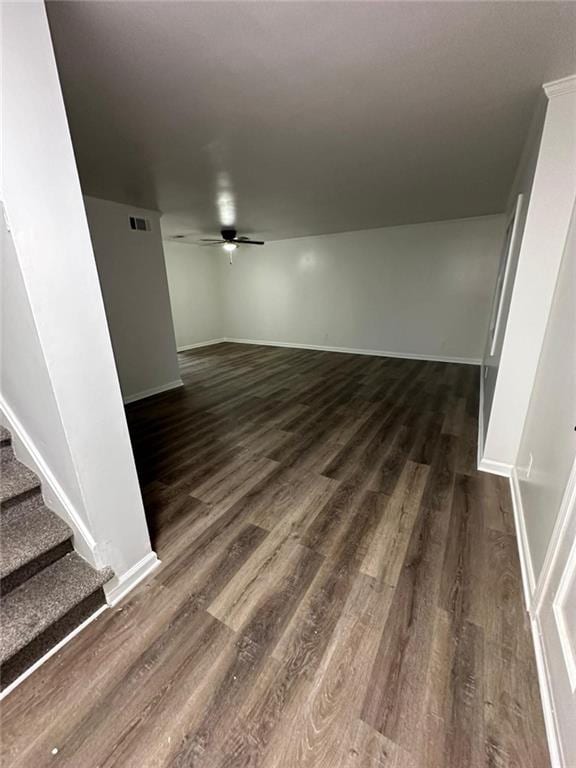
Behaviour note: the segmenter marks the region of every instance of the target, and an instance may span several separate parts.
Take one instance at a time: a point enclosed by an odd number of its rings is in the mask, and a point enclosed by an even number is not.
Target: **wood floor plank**
[[[475,366],[224,343],[179,354],[184,387],[129,405],[127,416],[152,542],[163,563],[154,576],[73,639],[2,702],[2,768],[57,765],[72,768],[540,768],[549,766],[531,639],[522,594],[510,494],[506,480],[476,471],[478,372]]]
[[[419,516],[413,530],[405,560],[394,594],[388,619],[383,629],[380,645],[372,670],[371,685],[366,695],[362,712],[362,719],[392,741],[408,751],[422,716],[436,607],[440,586],[443,552],[448,524],[449,510],[434,510],[421,507]]]
[[[551,765],[545,738],[534,739],[534,733],[543,732],[542,712],[536,676],[531,668],[512,654],[488,643],[485,652],[487,662],[485,668],[485,702],[484,713],[485,717],[487,761],[489,768],[538,768]]]
[[[478,494],[478,486],[474,478],[466,475],[456,475],[453,499],[443,565],[439,604],[445,610],[455,617],[454,621],[459,624],[464,620],[474,622],[479,626],[483,626],[490,596],[487,591],[486,574],[487,545],[482,502]]]
[[[379,521],[360,568],[362,572],[382,583],[395,587],[402,567],[404,563],[413,528],[419,514],[421,501],[428,475],[428,467],[410,462],[406,462],[403,472],[391,497],[384,497]]]
[[[369,682],[371,662],[378,646],[380,630],[386,619],[391,604],[392,590],[379,591],[371,579],[357,574],[325,653],[312,681],[310,691],[306,691],[288,715],[290,740],[280,734],[271,751],[285,755],[289,764],[307,766],[325,766],[329,768],[347,765],[351,756],[372,752],[372,740],[363,729],[359,718],[364,692]],[[373,735],[377,732],[367,728]]]
[[[245,626],[271,594],[278,590],[286,592],[287,599],[298,584],[298,576],[302,567],[310,565],[314,571],[318,569],[321,559],[317,554],[301,546],[291,533],[287,526],[269,534],[255,552],[208,607],[208,612],[236,631]]]

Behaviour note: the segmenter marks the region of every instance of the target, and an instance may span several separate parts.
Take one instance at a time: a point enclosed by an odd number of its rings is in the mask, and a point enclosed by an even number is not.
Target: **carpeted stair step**
[[[24,498],[39,492],[40,488],[40,481],[35,474],[15,458],[10,445],[5,445],[0,448],[0,503],[3,512]]]
[[[3,597],[0,613],[0,671],[3,689],[88,617],[105,602],[102,586],[114,575],[109,568],[97,572],[75,552],[71,552],[45,568]]]
[[[13,506],[0,516],[0,594],[4,595],[17,587],[43,569],[72,550],[72,532],[67,524],[44,505],[40,497],[33,497]]]
[[[11,444],[11,437],[10,433],[4,426],[0,425],[0,447],[7,446]]]

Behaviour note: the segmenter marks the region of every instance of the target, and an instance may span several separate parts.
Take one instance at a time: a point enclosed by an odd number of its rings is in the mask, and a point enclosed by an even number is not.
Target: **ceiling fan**
[[[221,229],[221,239],[202,238],[200,242],[203,245],[222,245],[224,250],[231,253],[240,245],[265,245],[264,241],[253,240],[247,237],[237,237],[237,229]]]

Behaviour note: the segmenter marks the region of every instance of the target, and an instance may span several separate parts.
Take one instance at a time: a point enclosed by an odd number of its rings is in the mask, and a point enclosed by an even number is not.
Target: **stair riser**
[[[0,668],[0,690],[4,689],[14,681],[39,659],[62,640],[103,605],[105,604],[104,591],[100,587],[43,632],[30,643],[4,662]]]
[[[0,513],[5,512],[24,502],[29,502],[36,497],[39,504],[43,501],[42,500],[40,485],[39,483],[37,487],[25,491],[5,501],[0,504]]]
[[[71,538],[55,546],[1,579],[0,584],[0,595],[5,595],[45,568],[64,556],[73,549]]]

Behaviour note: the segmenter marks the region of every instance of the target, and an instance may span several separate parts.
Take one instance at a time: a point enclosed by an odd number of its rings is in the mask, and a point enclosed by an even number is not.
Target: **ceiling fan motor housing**
[[[234,229],[222,229],[221,231],[221,235],[223,239],[227,241],[231,241],[235,239],[238,232]]]

